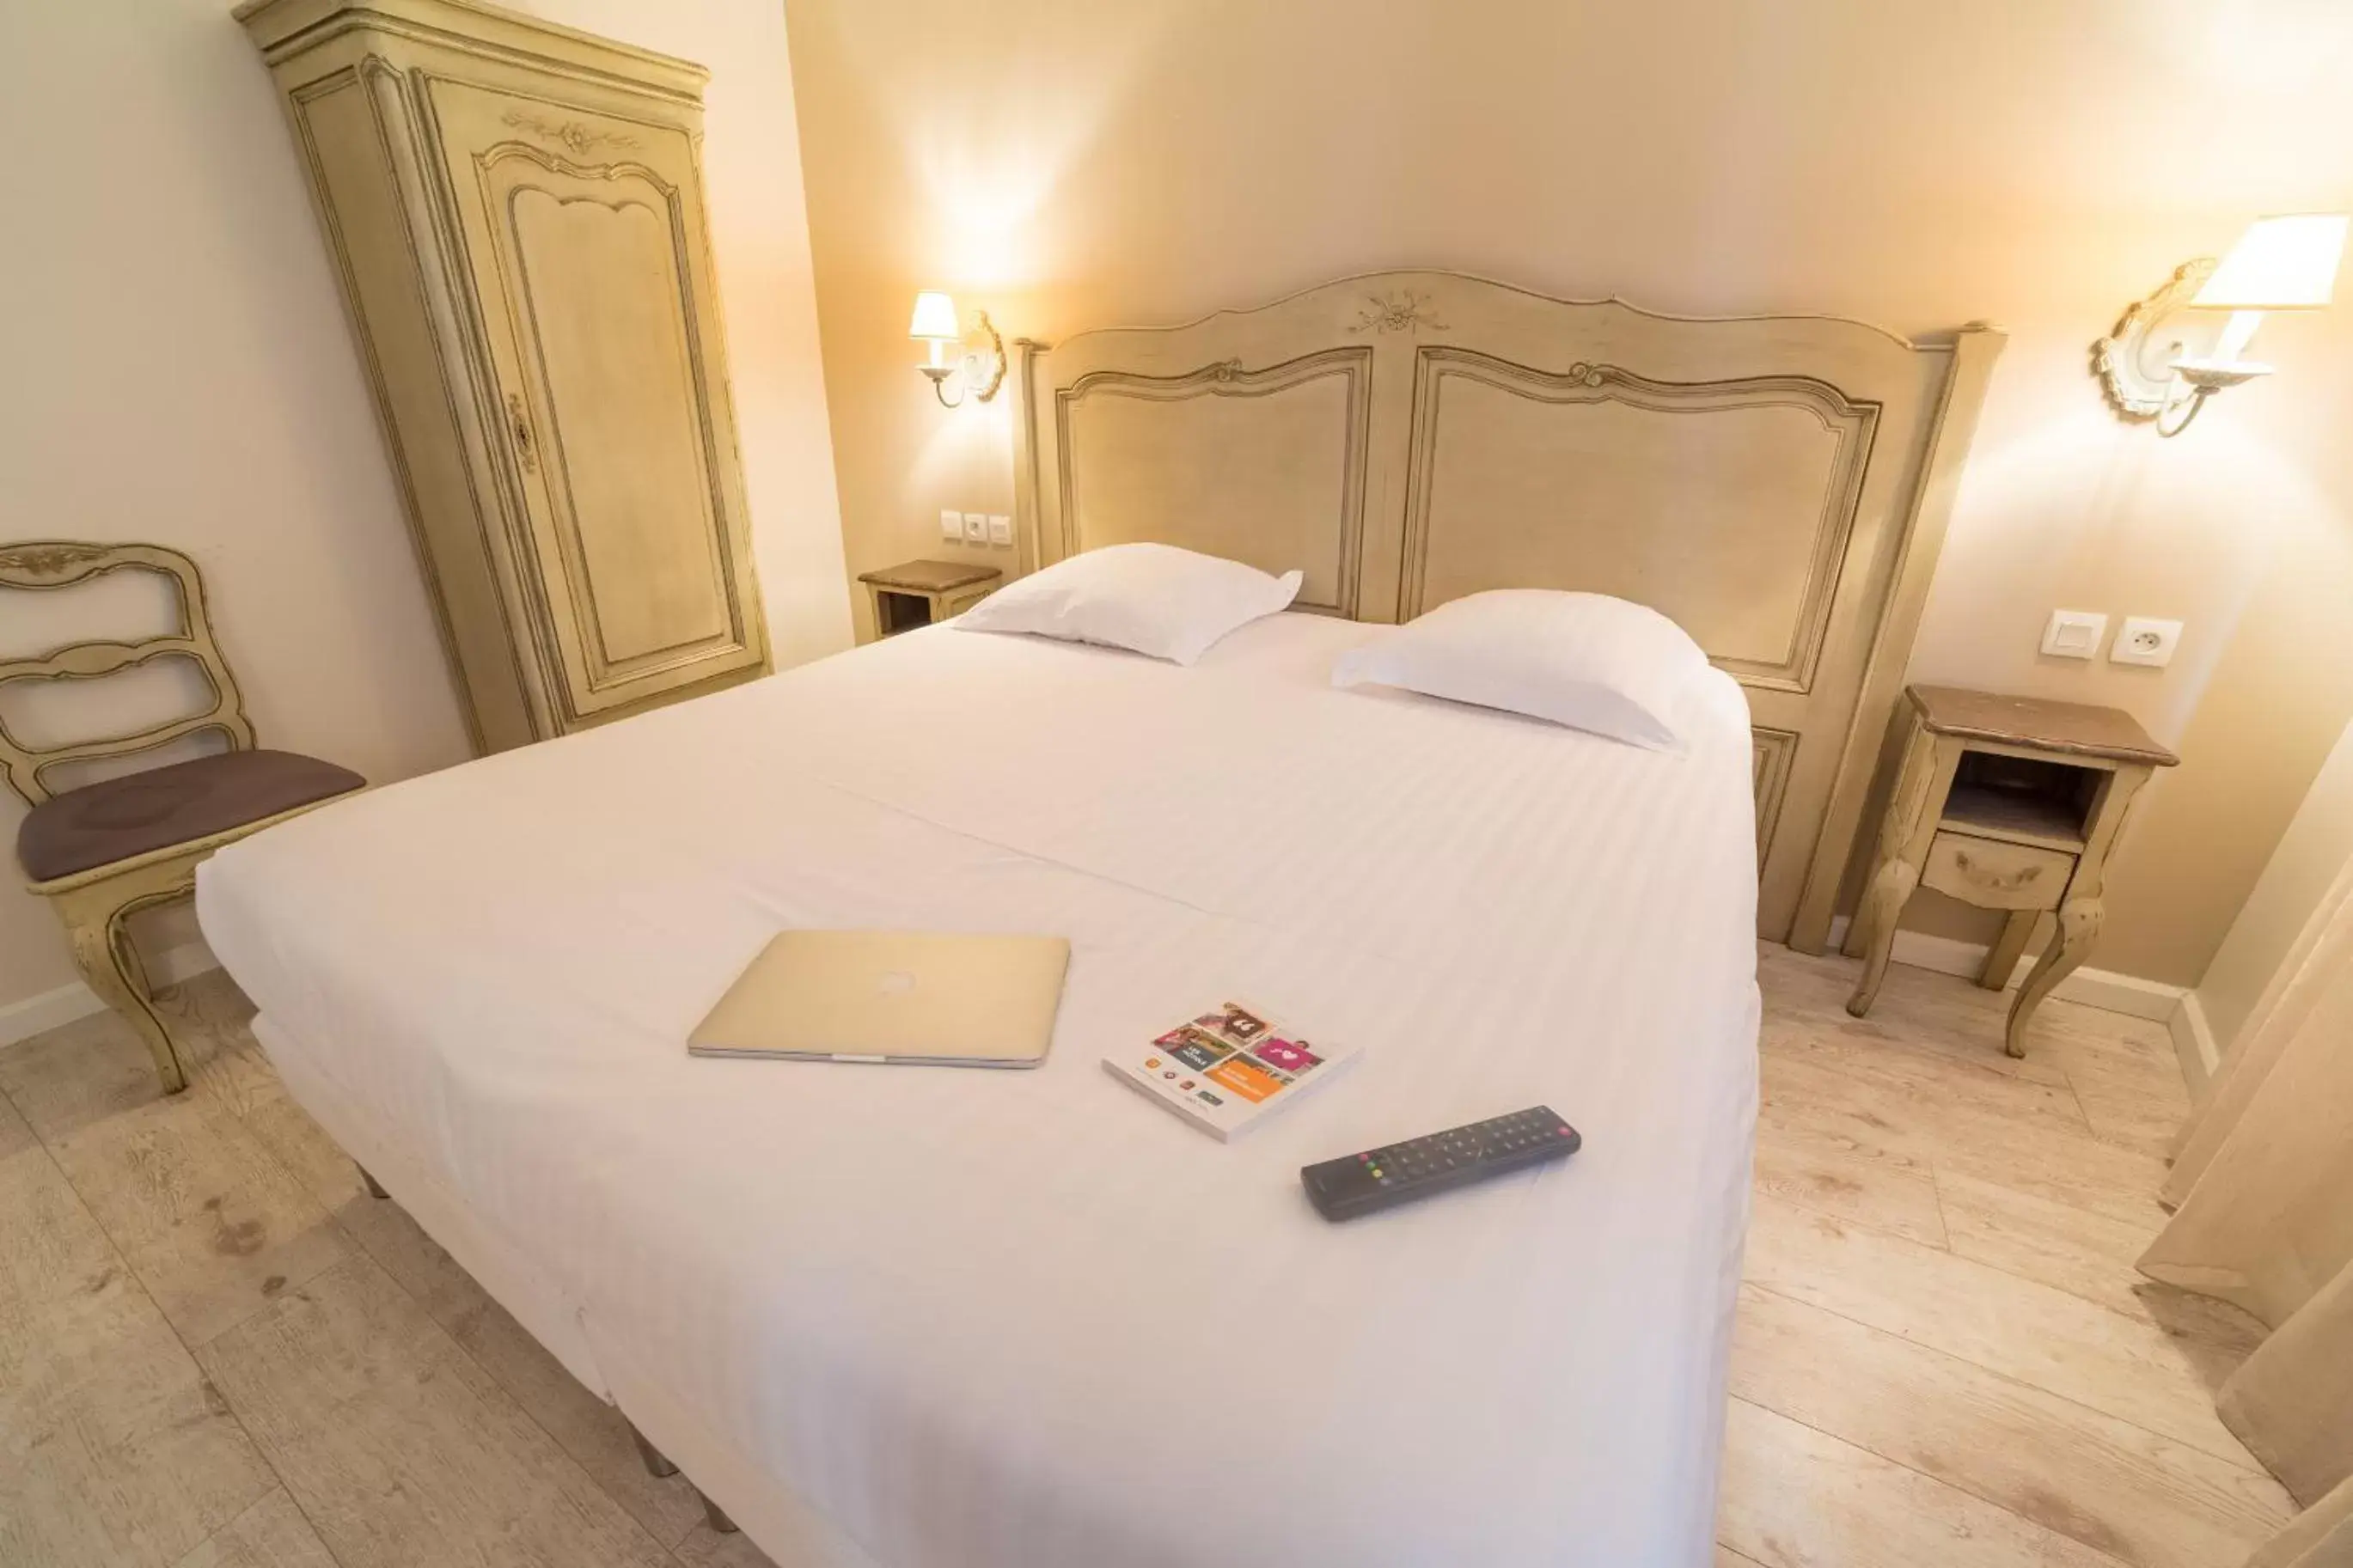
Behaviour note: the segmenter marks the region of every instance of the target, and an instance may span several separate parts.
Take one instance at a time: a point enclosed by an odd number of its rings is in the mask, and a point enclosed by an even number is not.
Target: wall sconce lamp
[[[2154,420],[2160,437],[2179,435],[2214,393],[2271,373],[2273,366],[2242,358],[2265,310],[2320,309],[2329,304],[2348,226],[2348,214],[2303,214],[2257,219],[2221,260],[2204,258],[2185,263],[2159,290],[2126,310],[2113,333],[2094,345],[2094,365],[2113,406],[2126,420]],[[2229,319],[2210,354],[2192,357],[2179,340],[2165,344],[2160,363],[2149,363],[2153,337],[2169,318],[2179,309],[2230,311]]]
[[[1002,342],[984,310],[973,312],[973,327],[968,333],[951,297],[944,292],[925,290],[917,294],[908,335],[929,345],[929,362],[916,368],[933,383],[935,396],[944,407],[959,407],[967,394],[985,403],[998,391],[1008,366]],[[944,388],[952,378],[959,382],[959,393],[952,401]],[[946,352],[948,344],[958,344],[960,351],[951,363]]]

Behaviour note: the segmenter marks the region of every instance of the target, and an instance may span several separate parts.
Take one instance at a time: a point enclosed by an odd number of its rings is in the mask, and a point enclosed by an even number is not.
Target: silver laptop
[[[703,1056],[1008,1068],[1035,1067],[1048,1053],[1069,957],[1069,942],[1061,937],[844,931],[787,931],[773,939],[689,1037],[688,1050]]]

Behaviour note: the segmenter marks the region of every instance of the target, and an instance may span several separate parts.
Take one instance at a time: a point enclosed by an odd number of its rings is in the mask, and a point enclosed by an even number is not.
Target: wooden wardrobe
[[[461,0],[253,0],[237,13],[275,74],[337,272],[475,742],[492,751],[564,733],[765,672],[769,660],[744,499],[701,181],[701,67]]]

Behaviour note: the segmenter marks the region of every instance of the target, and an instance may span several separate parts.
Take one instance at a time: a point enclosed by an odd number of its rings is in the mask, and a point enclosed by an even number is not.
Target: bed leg
[[[713,1501],[697,1489],[697,1495],[702,1500],[709,1526],[716,1534],[735,1534],[739,1528]]]
[[[679,1468],[652,1445],[632,1423],[629,1426],[630,1433],[639,1457],[649,1473],[658,1479],[666,1479],[679,1474]]]
[[[390,1194],[364,1166],[357,1167],[366,1190],[371,1197],[380,1200],[388,1199]]]

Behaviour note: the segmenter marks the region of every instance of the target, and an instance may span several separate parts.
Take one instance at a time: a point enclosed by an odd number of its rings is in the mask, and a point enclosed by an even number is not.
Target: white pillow
[[[1647,748],[1680,752],[1687,742],[1677,722],[1687,698],[1709,668],[1704,652],[1674,622],[1649,607],[1607,595],[1537,589],[1486,591],[1446,603],[1373,642],[1343,654],[1334,670],[1335,686],[1382,683],[1457,701],[1524,714]]]
[[[1078,554],[1016,581],[965,611],[952,623],[965,630],[1024,633],[1121,647],[1188,666],[1222,637],[1253,620],[1286,608],[1299,590],[1303,574],[1295,570],[1277,578],[1241,563],[1164,544],[1141,542],[1107,546]]]

